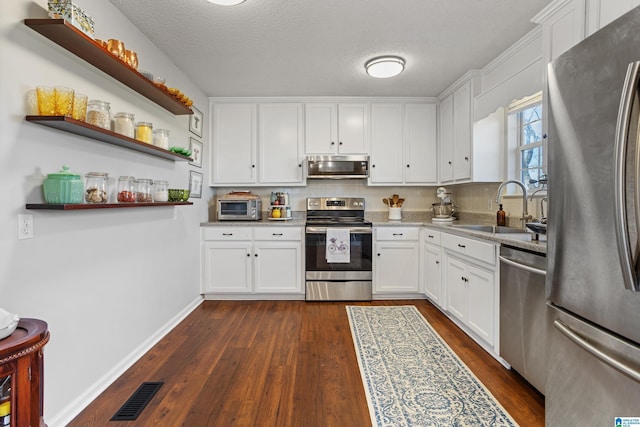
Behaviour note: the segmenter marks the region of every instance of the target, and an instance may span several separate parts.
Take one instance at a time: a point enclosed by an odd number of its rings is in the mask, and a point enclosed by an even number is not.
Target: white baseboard
[[[208,293],[203,295],[205,300],[237,300],[241,301],[264,300],[305,300],[305,294],[293,293],[284,293],[280,294],[266,293],[253,293],[249,294],[245,293]]]
[[[202,295],[198,297],[166,323],[154,334],[142,343],[118,364],[114,367],[101,378],[91,387],[68,405],[62,411],[46,421],[49,427],[64,427],[105,390],[109,386],[175,327],[203,302]]]

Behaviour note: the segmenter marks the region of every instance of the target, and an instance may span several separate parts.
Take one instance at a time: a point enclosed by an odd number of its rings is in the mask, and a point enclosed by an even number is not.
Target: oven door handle
[[[348,227],[350,234],[372,234],[372,227]],[[333,227],[306,227],[305,230],[306,234],[326,234],[327,230]]]

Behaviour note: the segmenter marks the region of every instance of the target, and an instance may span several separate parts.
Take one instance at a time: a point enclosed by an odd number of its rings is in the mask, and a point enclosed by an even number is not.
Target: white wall
[[[201,170],[184,162],[172,162],[25,122],[24,95],[39,84],[69,86],[89,95],[89,99],[99,99],[111,102],[112,112],[127,111],[136,113],[136,121],[151,121],[155,126],[170,129],[172,145],[189,146],[188,116],[175,116],[122,85],[24,25],[22,19],[46,17],[46,1],[15,0],[4,3],[0,21],[0,145],[2,152],[0,175],[4,190],[0,194],[0,307],[24,317],[40,318],[48,322],[51,339],[45,350],[45,419],[50,427],[62,426],[148,347],[199,302],[199,222],[207,220],[207,203],[211,190],[205,186],[202,199],[192,199],[194,206],[57,212],[53,211],[26,211],[25,202],[42,202],[41,184],[46,174],[56,172],[64,165],[83,175],[91,170],[109,172],[112,181],[121,175],[168,180],[172,187],[187,188],[190,169],[208,174],[207,154]],[[140,68],[156,71],[166,77],[168,85],[177,87],[194,100],[196,106],[208,117],[208,100],[201,91],[118,11],[108,2],[100,0],[77,0],[77,4],[96,19],[96,38],[118,38],[139,54]],[[33,213],[35,237],[29,240],[17,240],[17,214]],[[208,147],[208,123],[204,124],[203,143]]]

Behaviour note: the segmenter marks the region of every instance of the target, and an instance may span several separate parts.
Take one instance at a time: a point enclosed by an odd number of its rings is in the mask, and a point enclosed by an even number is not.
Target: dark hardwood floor
[[[469,338],[437,309],[425,300],[403,300],[356,303],[285,301],[206,301],[192,313],[104,392],[70,423],[70,427],[87,426],[295,426],[314,427],[371,426],[369,413],[345,309],[345,305],[415,305],[428,321],[521,426],[544,426],[544,398],[532,388],[517,374],[507,370]],[[136,421],[109,421],[123,403],[144,381],[163,381],[164,385]]]

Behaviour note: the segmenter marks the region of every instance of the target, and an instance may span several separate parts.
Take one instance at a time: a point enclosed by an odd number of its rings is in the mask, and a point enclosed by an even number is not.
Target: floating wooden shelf
[[[192,161],[192,158],[146,143],[125,136],[69,117],[61,116],[26,116],[26,120],[30,122],[64,131],[70,133],[86,137],[103,142],[141,152],[165,159],[177,161]]]
[[[194,114],[192,110],[172,95],[165,89],[155,84],[133,68],[113,55],[99,44],[63,19],[50,19],[24,19],[25,25],[94,66],[125,85],[176,115]]]
[[[40,204],[26,204],[26,209],[35,210],[62,210],[66,211],[71,210],[109,209],[112,208],[136,208],[149,207],[174,206],[193,205],[193,202],[150,202],[148,203],[118,203],[96,204],[48,204],[44,203]]]

